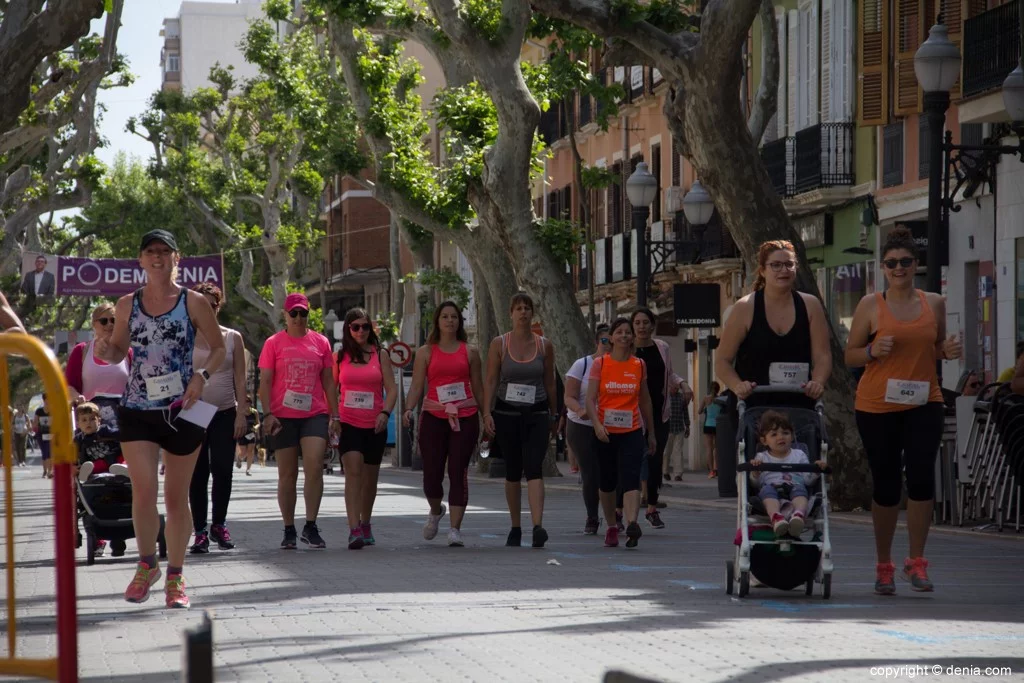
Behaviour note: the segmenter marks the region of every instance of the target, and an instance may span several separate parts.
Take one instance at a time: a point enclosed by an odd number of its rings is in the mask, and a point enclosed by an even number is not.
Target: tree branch
[[[698,49],[700,68],[710,79],[719,80],[718,74],[735,71],[737,51],[746,38],[763,0],[710,0],[702,14],[699,49]]]
[[[532,7],[545,15],[575,24],[605,38],[616,39],[630,43],[640,53],[646,56],[644,63],[654,65],[665,74],[680,77],[693,66],[695,49],[699,45],[697,36],[689,32],[669,33],[646,21],[626,23],[613,8],[613,4],[604,0],[530,0]]]
[[[778,89],[780,74],[780,57],[778,39],[778,27],[775,16],[773,0],[762,0],[760,14],[762,30],[761,50],[762,54],[762,65],[760,82],[748,120],[748,129],[755,144],[760,142],[763,137],[769,121],[777,109]]]
[[[23,14],[6,14],[0,29],[0,72],[5,76],[0,81],[0,132],[6,132],[13,126],[29,102],[31,85],[36,68],[44,58],[69,46],[88,32],[92,19],[102,16],[104,9],[104,0],[65,0],[58,2],[47,2],[44,10],[38,11],[41,6],[40,0],[32,0],[33,7]]]

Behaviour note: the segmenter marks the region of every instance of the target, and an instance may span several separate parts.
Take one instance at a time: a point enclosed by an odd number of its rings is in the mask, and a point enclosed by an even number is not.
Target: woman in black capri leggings
[[[936,371],[937,359],[959,359],[962,347],[956,337],[945,338],[945,300],[941,295],[915,290],[913,280],[917,264],[915,243],[908,229],[895,229],[883,247],[883,271],[890,287],[884,294],[868,294],[857,305],[844,358],[849,366],[867,366],[856,391],[856,419],[873,475],[873,518],[877,557],[875,592],[881,595],[895,594],[894,566],[891,560],[891,548],[899,514],[904,467],[908,497],[907,514],[910,549],[902,571],[914,591],[932,591],[924,550],[933,510],[935,461],[941,440],[944,418],[943,398]]]
[[[484,424],[487,433],[495,435],[506,464],[506,478],[505,491],[511,519],[511,527],[506,546],[521,546],[521,478],[526,475],[533,528],[532,547],[542,548],[549,536],[543,527],[544,489],[542,467],[550,436],[557,426],[558,412],[553,345],[547,339],[533,333],[531,328],[534,311],[533,301],[527,294],[519,293],[512,297],[510,308],[513,331],[491,341],[488,354],[487,377],[485,385]]]

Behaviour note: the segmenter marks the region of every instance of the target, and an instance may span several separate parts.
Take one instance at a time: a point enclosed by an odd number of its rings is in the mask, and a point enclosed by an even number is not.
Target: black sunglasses
[[[916,259],[912,257],[904,257],[899,259],[892,258],[883,260],[882,262],[885,267],[891,270],[896,268],[898,266],[904,268],[909,268],[915,263]]]
[[[290,311],[289,312],[290,317],[295,318],[300,316],[306,319],[309,315],[309,311],[304,309],[299,308],[295,308]]]
[[[372,325],[369,323],[354,323],[349,325],[349,327],[353,332],[368,331],[372,329]]]
[[[98,323],[105,327],[108,324],[115,324],[115,317],[106,318],[108,317],[102,317],[94,320],[94,323]]]
[[[607,337],[601,337],[599,340],[600,343],[604,345],[609,345],[611,340]]]

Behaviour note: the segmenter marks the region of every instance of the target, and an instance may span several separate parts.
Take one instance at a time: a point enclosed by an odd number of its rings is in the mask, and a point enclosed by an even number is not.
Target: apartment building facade
[[[196,2],[188,1],[182,2],[178,15],[164,20],[161,36],[164,40],[161,53],[162,88],[170,90],[190,91],[211,85],[208,78],[210,68],[218,63],[223,66],[233,65],[235,77],[240,80],[255,77],[258,72],[257,67],[246,62],[238,46],[248,29],[249,22],[264,16],[261,0],[238,0],[234,3]]]

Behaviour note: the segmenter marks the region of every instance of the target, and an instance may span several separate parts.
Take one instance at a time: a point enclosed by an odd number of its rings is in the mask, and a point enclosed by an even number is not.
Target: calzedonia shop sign
[[[676,326],[682,328],[714,328],[721,325],[721,293],[720,284],[714,283],[695,283],[693,284],[675,284],[673,292],[674,296],[674,317]]]

